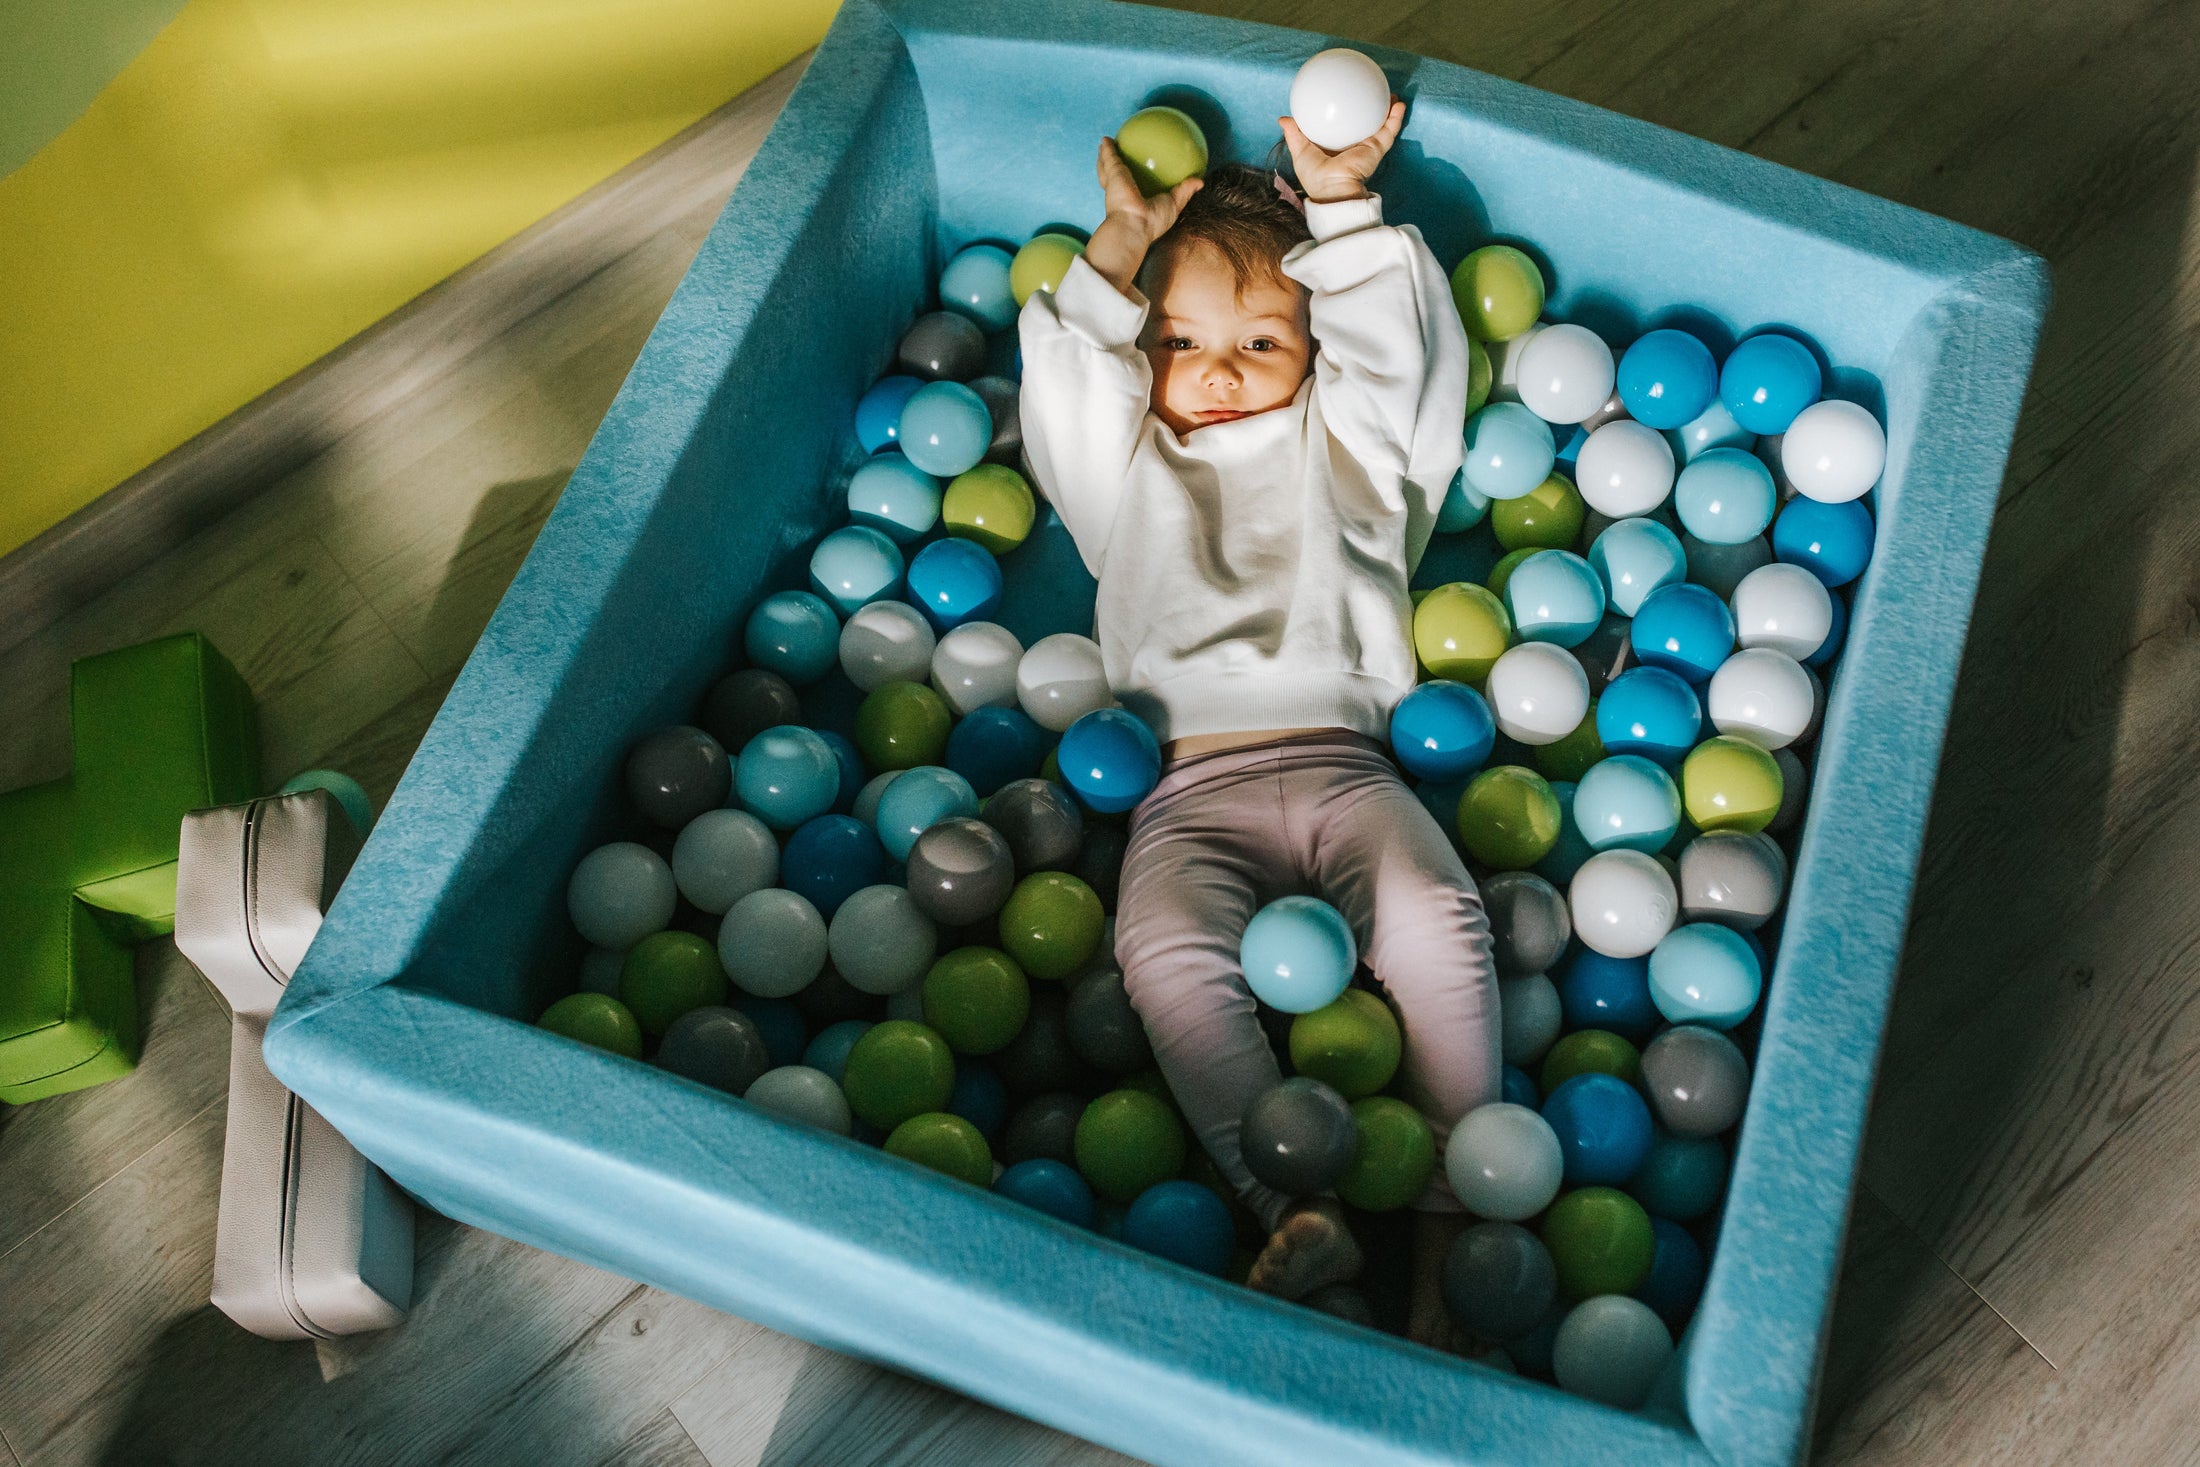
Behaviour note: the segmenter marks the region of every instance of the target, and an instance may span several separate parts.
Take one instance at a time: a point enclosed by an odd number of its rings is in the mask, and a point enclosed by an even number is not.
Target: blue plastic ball
[[[799,1063],[826,1073],[836,1084],[843,1083],[847,1057],[857,1041],[873,1026],[873,1020],[851,1019],[830,1025],[819,1032],[802,1051]]]
[[[1684,465],[1712,448],[1729,447],[1748,451],[1756,445],[1757,435],[1742,427],[1722,402],[1714,398],[1701,415],[1687,424],[1666,432],[1665,436],[1674,449],[1676,463]]]
[[[964,248],[949,261],[939,281],[939,296],[942,307],[967,316],[987,332],[1003,331],[1015,322],[1018,310],[1010,285],[1011,254],[997,246],[980,244]]]
[[[776,672],[797,688],[813,682],[838,663],[839,617],[822,598],[805,591],[782,591],[765,598],[748,617],[743,642],[751,665]]]
[[[857,469],[848,484],[847,501],[852,522],[879,530],[897,543],[905,546],[918,540],[938,523],[943,495],[941,481],[911,464],[903,453],[882,451]]]
[[[1771,522],[1779,497],[1769,469],[1754,454],[1729,447],[1708,451],[1680,471],[1674,489],[1675,509],[1686,531],[1700,540],[1719,545],[1733,545],[1757,537]]]
[[[832,748],[839,766],[840,780],[831,809],[834,813],[849,814],[867,778],[859,751],[851,740],[844,735],[830,729],[816,728],[815,732]]]
[[[1686,554],[1677,536],[1662,524],[1647,518],[1622,519],[1606,527],[1589,547],[1587,560],[1604,586],[1610,608],[1623,616],[1633,617],[1648,594],[1686,579]]]
[[[1630,667],[1604,689],[1598,700],[1595,715],[1599,739],[1609,754],[1640,754],[1669,769],[1677,768],[1701,738],[1704,719],[1700,697],[1686,679],[1662,667]]]
[[[1654,855],[1673,838],[1682,818],[1681,796],[1670,774],[1645,756],[1622,753],[1598,761],[1581,776],[1573,799],[1572,816],[1583,837],[1593,850],[1626,849]]]
[[[1241,967],[1255,997],[1283,1013],[1308,1013],[1334,1002],[1349,984],[1359,952],[1349,924],[1333,905],[1312,896],[1289,895],[1266,904],[1248,922],[1241,941]]]
[[[1590,1185],[1624,1186],[1634,1176],[1649,1152],[1654,1132],[1647,1104],[1633,1086],[1615,1076],[1593,1071],[1566,1080],[1545,1098],[1540,1112],[1559,1140],[1564,1161],[1564,1182],[1571,1187]]]
[[[902,583],[904,560],[900,548],[880,531],[864,526],[845,526],[826,535],[813,551],[810,563],[811,586],[844,618],[867,603],[893,595]]]
[[[1783,434],[1802,410],[1820,399],[1823,374],[1812,351],[1796,338],[1777,332],[1764,332],[1741,341],[1728,356],[1720,374],[1719,397],[1740,427],[1755,435]]]
[[[1744,1021],[1754,1009],[1762,992],[1762,950],[1747,941],[1745,935],[1720,924],[1701,922],[1680,926],[1661,939],[1649,957],[1650,994],[1662,1014],[1672,1023],[1696,1023],[1727,1031]]]
[[[1628,1189],[1651,1215],[1686,1223],[1705,1217],[1716,1207],[1725,1187],[1729,1163],[1724,1142],[1715,1137],[1682,1137],[1660,1129],[1644,1162]]]
[[[808,899],[828,921],[846,898],[862,888],[884,882],[888,867],[887,854],[874,829],[846,814],[823,814],[803,823],[792,833],[781,852],[780,885]]]
[[[1185,1180],[1161,1181],[1139,1194],[1130,1204],[1123,1223],[1122,1240],[1128,1245],[1204,1273],[1221,1277],[1226,1271],[1236,1230],[1227,1205],[1214,1192],[1199,1183]]]
[[[1606,600],[1604,583],[1584,559],[1568,551],[1544,548],[1524,558],[1513,569],[1506,583],[1505,599],[1520,640],[1548,642],[1568,648],[1578,645],[1594,632],[1604,616]]]
[[[1160,761],[1159,745],[1147,725],[1122,709],[1104,708],[1080,716],[1064,733],[1057,750],[1057,762],[1065,780],[1087,806],[1099,813],[1119,813],[1131,809],[1153,789],[1159,779]]]
[[[1511,1065],[1504,1065],[1501,1071],[1501,1103],[1517,1105],[1530,1109],[1539,1109],[1541,1097],[1536,1083],[1523,1069]]]
[[[1707,1266],[1703,1251],[1685,1229],[1664,1217],[1653,1216],[1654,1255],[1649,1273],[1632,1295],[1654,1311],[1676,1338],[1683,1332],[1699,1300],[1706,1280]]]
[[[1389,727],[1390,740],[1400,764],[1417,779],[1445,783],[1466,780],[1481,769],[1492,750],[1496,733],[1494,718],[1483,695],[1457,681],[1439,679],[1419,684],[1393,707]],[[1447,827],[1456,814],[1456,797],[1450,815],[1439,818]]]
[[[1564,469],[1571,475],[1575,471],[1580,451],[1587,441],[1589,433],[1581,426],[1574,426],[1564,441],[1559,444],[1554,459],[1554,468]]]
[[[1050,743],[1049,734],[1018,707],[981,706],[959,720],[950,733],[943,757],[948,768],[964,777],[981,800],[1013,781],[1038,776]]]
[[[1817,650],[1803,660],[1809,667],[1820,668],[1828,667],[1838,655],[1847,630],[1849,614],[1845,600],[1840,595],[1831,595],[1830,602],[1832,615],[1827,635]]]
[[[909,600],[921,610],[937,631],[944,632],[969,621],[987,619],[1000,603],[1005,581],[997,558],[972,540],[951,537],[934,541],[920,550],[908,566]]]
[[[1469,485],[1490,500],[1511,499],[1529,494],[1549,476],[1555,460],[1555,444],[1550,425],[1519,402],[1490,403],[1468,418],[1465,427],[1465,457],[1463,471]]]
[[[999,1075],[989,1066],[958,1057],[955,1066],[955,1078],[947,1108],[949,1112],[965,1119],[990,1142],[997,1137],[1006,1120],[1007,1096],[1005,1085]]]
[[[830,745],[814,730],[794,725],[781,725],[759,732],[741,750],[735,770],[735,789],[740,805],[776,830],[789,831],[830,810],[841,785],[840,764]]]
[[[1592,1028],[1610,1031],[1640,1046],[1664,1021],[1649,993],[1647,958],[1612,958],[1583,946],[1553,975],[1560,997],[1565,1027],[1570,1030]]]
[[[906,861],[918,836],[932,825],[949,818],[977,818],[980,803],[970,783],[962,775],[938,766],[918,766],[902,773],[886,786],[878,801],[876,827],[884,849],[896,861]]]
[[[1093,1228],[1096,1221],[1095,1198],[1088,1183],[1073,1167],[1048,1157],[1021,1161],[1003,1171],[993,1186],[996,1193],[1075,1226]]]
[[[1553,780],[1549,784],[1560,806],[1559,834],[1552,849],[1532,868],[1564,892],[1579,870],[1595,852],[1582,835],[1571,814],[1577,786],[1573,782]]]
[[[858,402],[855,415],[855,424],[858,440],[865,451],[875,453],[896,442],[900,416],[909,398],[926,384],[914,376],[896,374],[882,378],[868,390]]]
[[[1875,534],[1872,516],[1859,500],[1828,504],[1799,495],[1782,508],[1773,524],[1772,544],[1776,560],[1805,567],[1830,589],[1845,585],[1859,577],[1871,559]]]
[[[1617,366],[1616,389],[1630,417],[1658,430],[1678,429],[1698,417],[1717,396],[1719,379],[1718,366],[1708,346],[1686,331],[1666,328],[1648,332],[1626,350]]]
[[[1660,588],[1644,600],[1630,626],[1630,644],[1639,663],[1672,671],[1697,686],[1706,683],[1735,649],[1736,627],[1730,608],[1716,594],[1699,584],[1683,583]]]
[[[1435,530],[1440,533],[1459,533],[1471,528],[1482,520],[1488,511],[1489,498],[1468,484],[1463,468],[1455,473],[1437,515]]]
[[[790,1000],[758,997],[736,990],[729,998],[730,1005],[747,1016],[756,1024],[764,1042],[768,1058],[773,1067],[800,1063],[809,1037],[808,1025],[798,1008]]]
[[[928,382],[911,395],[902,410],[896,438],[909,461],[923,471],[945,480],[960,474],[980,463],[994,436],[991,414],[977,393],[960,382]]]

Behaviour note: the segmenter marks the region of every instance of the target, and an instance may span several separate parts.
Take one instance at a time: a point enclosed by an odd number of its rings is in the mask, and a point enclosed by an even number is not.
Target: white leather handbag
[[[181,833],[175,939],[179,948],[223,996],[233,1013],[230,1088],[211,1301],[238,1324],[269,1339],[328,1337],[386,1328],[402,1320],[410,1301],[413,1267],[413,1215],[406,1197],[327,1122],[274,1078],[261,1057],[267,1022],[358,850],[359,838],[336,800],[316,789],[186,815]]]

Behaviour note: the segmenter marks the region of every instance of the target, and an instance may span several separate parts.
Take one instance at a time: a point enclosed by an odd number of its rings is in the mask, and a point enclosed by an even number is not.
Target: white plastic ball
[[[568,884],[568,911],[578,932],[591,945],[623,953],[645,937],[662,930],[672,921],[678,895],[670,866],[650,848],[633,842],[615,842],[590,851],[578,864]]]
[[[967,622],[952,629],[939,639],[930,662],[931,683],[960,718],[983,706],[1013,706],[1017,701],[1017,673],[1024,650],[1016,636],[1004,627],[988,622]]]
[[[1505,651],[1492,666],[1487,677],[1487,699],[1499,729],[1514,740],[1533,746],[1552,744],[1574,731],[1588,713],[1590,696],[1587,674],[1569,650],[1547,642],[1523,642]]]
[[[1803,737],[1812,728],[1817,697],[1810,674],[1792,657],[1767,647],[1737,651],[1723,662],[1710,681],[1706,697],[1708,716],[1721,733],[1744,739],[1769,751],[1787,746]]]
[[[1822,502],[1837,503],[1855,500],[1873,487],[1885,467],[1886,435],[1875,417],[1861,405],[1837,399],[1824,399],[1802,410],[1784,434],[1779,451],[1786,477],[1800,494]]]
[[[1524,353],[1531,342],[1549,327],[1533,324],[1525,332],[1501,342],[1486,343],[1491,362],[1492,379],[1488,402],[1522,402],[1519,385],[1519,372]]]
[[[922,912],[904,887],[882,884],[859,889],[844,900],[831,919],[828,930],[828,951],[837,970],[857,991],[877,995],[895,995],[922,981],[937,953],[938,927]]]
[[[1739,648],[1768,648],[1802,661],[1817,652],[1832,629],[1831,593],[1817,576],[1802,566],[1779,562],[1752,569],[1737,585],[1731,599]]]
[[[901,601],[875,601],[862,606],[851,615],[840,632],[839,655],[844,672],[861,691],[869,692],[889,681],[925,682],[936,645],[935,633],[920,611]]]
[[[852,1134],[852,1113],[840,1086],[825,1073],[810,1066],[795,1064],[768,1070],[753,1082],[742,1098],[766,1111],[841,1135]]]
[[[1675,1351],[1668,1328],[1647,1304],[1625,1295],[1594,1296],[1573,1307],[1560,1324],[1552,1350],[1552,1371],[1559,1385],[1569,1391],[1623,1410],[1637,1410],[1645,1404]]]
[[[1537,1215],[1555,1198],[1563,1180],[1564,1152],[1552,1128],[1537,1112],[1524,1106],[1499,1102],[1478,1107],[1461,1119],[1449,1135],[1444,1160],[1447,1177],[1458,1200],[1470,1211],[1488,1220],[1518,1222]]]
[[[1521,402],[1549,423],[1580,424],[1598,413],[1613,396],[1616,368],[1611,348],[1595,333],[1580,325],[1560,324],[1535,333],[1531,344],[1519,354],[1518,387]]]
[[[1525,1067],[1539,1060],[1560,1035],[1563,1025],[1562,1001],[1554,983],[1544,974],[1532,974],[1516,979],[1500,979],[1501,1049],[1503,1063]]]
[[[886,788],[905,770],[887,770],[874,776],[862,786],[857,795],[850,813],[854,819],[865,825],[875,827],[878,807]]]
[[[683,827],[673,847],[671,869],[680,893],[702,911],[719,916],[748,894],[774,885],[778,882],[780,846],[775,835],[761,820],[746,811],[722,809],[703,812]]]
[[[717,944],[721,962],[734,986],[757,997],[784,998],[804,989],[821,972],[828,952],[828,928],[813,904],[798,893],[781,888],[767,888],[745,896],[727,912],[719,930]]]
[[[1611,849],[1595,853],[1579,868],[1570,886],[1569,901],[1575,932],[1586,946],[1608,957],[1630,958],[1648,955],[1673,927],[1679,903],[1673,878],[1657,857],[1629,849]]]
[[[1576,455],[1576,483],[1586,505],[1614,520],[1647,515],[1665,501],[1675,484],[1674,450],[1663,434],[1629,418],[1608,422],[1589,434]]]
[[[1387,76],[1371,58],[1351,48],[1333,48],[1317,53],[1300,66],[1290,90],[1290,113],[1307,139],[1326,151],[1337,152],[1367,139],[1380,130],[1390,109],[1391,91]]]
[[[1040,639],[1025,651],[1017,666],[1015,680],[1017,698],[1026,714],[1043,728],[1059,733],[1089,712],[1110,706],[1113,701],[1097,642],[1073,633],[1058,633]]]

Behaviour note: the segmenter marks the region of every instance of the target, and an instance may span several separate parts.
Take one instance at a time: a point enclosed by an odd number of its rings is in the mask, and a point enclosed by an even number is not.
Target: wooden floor
[[[1207,8],[1406,48],[1535,83],[2014,237],[2053,262],[2058,298],[2016,445],[1959,688],[1869,1140],[1820,1414],[1821,1463],[2200,1463],[2200,676],[2200,245],[2192,215],[2200,131],[2200,0],[1353,0],[1245,0]],[[436,1218],[424,1219],[417,1310],[400,1331],[317,1346],[253,1340],[206,1305],[226,1076],[221,1010],[169,944],[141,956],[147,1054],[135,1076],[0,1117],[0,1467],[91,1463],[1099,1463],[1114,1454],[625,1281]],[[334,763],[386,796],[780,98],[783,77],[565,213],[566,237],[606,241],[576,285],[365,419],[271,491],[1,657],[0,789],[66,768],[65,671],[71,657],[187,626],[205,630],[239,662],[261,701],[268,777]],[[687,201],[675,224],[636,245],[623,212],[655,196]]]

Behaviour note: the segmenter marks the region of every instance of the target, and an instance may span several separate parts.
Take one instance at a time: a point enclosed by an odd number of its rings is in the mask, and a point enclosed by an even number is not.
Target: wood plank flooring
[[[1197,8],[1422,51],[1614,108],[2014,237],[2050,258],[2058,293],[1994,531],[1943,762],[1832,1335],[1816,1453],[1821,1463],[2200,1463],[2200,782],[2200,224],[2193,215],[2200,118],[2200,0],[1658,0],[1360,0],[1214,0]],[[400,1331],[315,1346],[256,1341],[206,1305],[225,1077],[220,1005],[165,943],[140,953],[147,1057],[133,1077],[0,1117],[0,1467],[102,1462],[265,1463],[1078,1464],[1127,1460],[956,1396],[445,1220],[423,1219],[418,1307]],[[560,215],[557,288],[367,404],[269,491],[1,654],[0,788],[66,768],[65,671],[72,656],[184,626],[205,628],[240,664],[263,704],[267,775],[336,763],[386,795],[786,88],[780,77]]]

